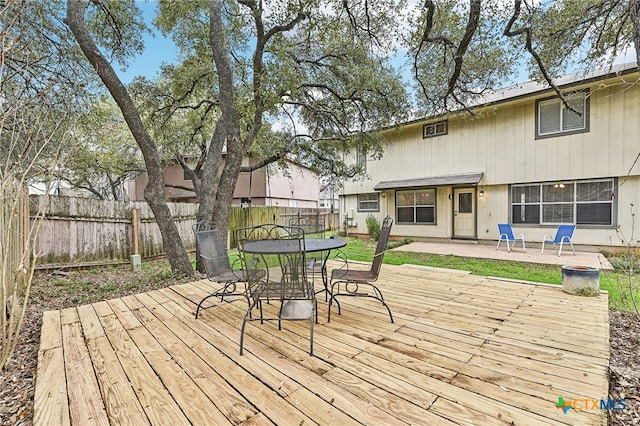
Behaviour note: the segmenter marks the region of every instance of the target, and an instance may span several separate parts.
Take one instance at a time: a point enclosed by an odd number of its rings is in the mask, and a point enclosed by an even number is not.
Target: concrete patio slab
[[[595,252],[586,252],[576,251],[575,256],[570,249],[564,250],[559,257],[552,246],[542,254],[540,248],[531,248],[523,252],[521,247],[513,247],[511,252],[507,252],[506,246],[501,245],[497,250],[494,245],[460,242],[445,242],[441,243],[425,242],[412,242],[392,250],[400,251],[419,252],[446,255],[504,260],[561,265],[582,266],[610,270],[614,268],[603,254]]]

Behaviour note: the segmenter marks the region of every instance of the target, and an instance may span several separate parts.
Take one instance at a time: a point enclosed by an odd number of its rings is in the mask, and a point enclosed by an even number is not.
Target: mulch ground
[[[74,272],[65,277],[57,277],[50,275],[43,275],[36,278],[32,287],[31,305],[28,309],[21,333],[21,338],[14,355],[6,368],[0,371],[0,425],[31,425],[33,418],[33,402],[42,313],[48,311],[151,290],[191,280],[172,278],[164,261],[150,264],[144,274],[136,274],[126,267]],[[616,400],[624,398],[626,409],[619,411],[609,410],[609,426],[639,425],[640,420],[640,323],[631,315],[618,312],[610,312],[610,373],[609,398]],[[72,297],[64,292],[65,287],[74,292]],[[74,285],[64,286],[65,280]],[[602,397],[594,394],[594,398]]]

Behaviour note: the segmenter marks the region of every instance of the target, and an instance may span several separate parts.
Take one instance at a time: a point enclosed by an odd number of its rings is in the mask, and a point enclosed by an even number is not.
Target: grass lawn
[[[116,297],[121,293],[140,292],[154,288],[164,281],[169,282],[181,278],[173,276],[167,262],[163,260],[155,262],[143,262],[143,274],[131,274],[121,275],[119,267],[101,267],[103,279],[96,281],[91,271],[77,272],[67,277],[51,277],[33,289],[30,299],[31,304],[39,304],[54,299],[63,299],[75,305],[89,303]],[[561,285],[561,267],[554,265],[434,254],[396,251],[388,251],[383,259],[384,263],[397,265],[404,264],[412,264],[443,268],[465,270],[481,276],[489,276]],[[634,294],[638,305],[640,305],[640,274],[633,275],[631,282],[632,290],[621,291],[619,287],[629,288],[629,277],[620,270],[600,270],[600,287],[609,292],[609,304],[611,309],[622,311],[632,310],[629,295]],[[348,245],[341,250],[349,260],[371,262],[375,249],[376,241],[353,238],[346,238]],[[237,250],[231,250],[229,254],[232,265],[237,268],[241,265],[236,261],[238,256]],[[404,242],[390,241],[389,248],[400,247]],[[614,265],[625,264],[608,257]]]

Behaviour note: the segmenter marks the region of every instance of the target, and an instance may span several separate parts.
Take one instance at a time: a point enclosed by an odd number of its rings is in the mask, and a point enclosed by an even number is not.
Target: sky
[[[157,33],[154,36],[147,33],[144,37],[144,42],[145,48],[142,54],[130,62],[128,69],[124,71],[116,67],[116,71],[120,77],[124,84],[129,84],[137,75],[142,75],[148,78],[153,79],[160,70],[160,66],[164,63],[173,63],[177,58],[178,54],[177,49],[171,40]],[[158,3],[154,0],[137,0],[138,7],[142,10],[145,21],[149,27],[153,29],[152,21],[155,16],[155,10]],[[615,63],[631,62],[635,61],[635,53],[633,49],[629,49],[616,59]],[[523,68],[516,79],[516,82],[523,82],[527,80],[527,75]],[[406,58],[398,58],[396,65],[397,65]],[[404,70],[406,74],[409,71]]]
[[[130,83],[136,76],[141,75],[151,78],[155,77],[159,71],[162,63],[171,63],[176,60],[178,53],[176,47],[170,39],[164,37],[158,33],[154,38],[151,34],[146,34],[143,39],[145,48],[142,54],[130,62],[128,69],[124,71],[115,66],[116,71],[124,84]],[[143,15],[146,23],[150,28],[154,28],[151,22],[155,15],[156,1],[137,0],[137,5],[143,11]]]
[[[147,33],[143,39],[145,48],[142,54],[134,59],[130,60],[129,65],[125,72],[116,66],[115,69],[124,84],[129,84],[137,76],[141,75],[151,79],[155,77],[160,70],[160,66],[164,63],[171,63],[175,61],[178,55],[177,49],[171,39],[166,38],[156,32],[155,37]],[[152,21],[156,14],[157,1],[153,0],[136,0],[138,6],[142,11],[145,22],[149,28],[154,29]],[[396,65],[405,60],[399,57],[396,61]],[[411,5],[417,0],[410,0]]]

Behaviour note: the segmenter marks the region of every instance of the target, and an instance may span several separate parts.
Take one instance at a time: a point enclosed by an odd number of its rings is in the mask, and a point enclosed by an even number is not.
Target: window
[[[379,193],[372,193],[370,194],[358,194],[358,211],[379,211]]]
[[[558,182],[529,185],[514,185],[511,189],[512,223],[517,224],[557,224],[564,223],[575,224],[613,226],[614,197],[613,196],[615,184],[613,179],[606,180],[567,182]]]
[[[529,185],[527,186],[512,186],[512,223],[519,223],[540,224],[540,185]]]
[[[565,95],[567,102],[571,109],[567,108],[559,98],[555,98],[538,101],[536,111],[536,138],[550,137],[565,134],[584,132],[589,131],[589,100],[587,92],[582,91],[580,92],[570,93]]]
[[[555,183],[553,184],[546,184],[542,185],[542,223],[574,223],[573,212],[574,202],[574,185],[571,183]]]
[[[613,225],[613,200],[614,188],[613,181],[595,181],[591,182],[578,183],[576,189],[576,222],[580,224],[599,225],[603,224],[608,225]]]
[[[183,169],[183,180],[186,181],[191,181],[191,178],[187,172],[187,171]],[[197,177],[200,179],[202,179],[203,171],[201,168],[199,171],[198,169]]]
[[[357,148],[356,153],[356,165],[361,168],[363,172],[366,172],[367,166],[367,155],[366,151],[360,148]]]
[[[473,213],[473,200],[471,192],[464,192],[458,193],[458,213],[462,213],[462,214],[466,213],[468,214]]]
[[[442,121],[435,123],[427,124],[423,126],[423,138],[427,138],[442,135],[448,134],[448,121]]]
[[[421,223],[436,224],[436,191],[433,187],[429,189],[425,189],[405,191],[400,191],[396,192],[396,222],[401,223]]]

